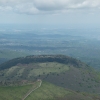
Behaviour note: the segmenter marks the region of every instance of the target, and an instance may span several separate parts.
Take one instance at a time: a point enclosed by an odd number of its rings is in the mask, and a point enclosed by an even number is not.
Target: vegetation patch
[[[30,71],[29,75],[27,76],[30,76],[35,75],[35,76],[47,74],[52,73],[60,73],[66,71],[70,70],[69,69],[68,65],[62,64],[55,62],[48,62],[46,63],[40,63],[36,64],[41,67],[40,68],[36,68]]]

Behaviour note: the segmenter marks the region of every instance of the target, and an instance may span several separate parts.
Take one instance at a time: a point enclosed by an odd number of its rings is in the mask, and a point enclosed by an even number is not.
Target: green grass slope
[[[46,82],[43,82],[40,88],[35,91],[26,98],[26,100],[99,100],[100,98],[100,96],[99,96],[95,94],[81,93],[66,89],[65,89],[61,87],[59,87],[50,83]]]
[[[29,91],[32,86],[33,85],[28,85],[24,86],[10,86],[4,87],[0,87],[0,100],[21,100],[21,99],[23,96],[23,94],[24,96],[26,92]]]
[[[68,91],[65,89],[61,87],[56,86],[47,82],[43,82],[40,88],[39,88],[35,91],[30,94],[26,99],[27,100],[56,100],[57,98],[64,97],[72,92]]]
[[[61,87],[59,87],[50,83],[46,82],[43,82],[43,83],[40,88],[35,91],[29,95],[26,99],[27,100],[95,100],[100,99],[100,96],[93,94],[84,93],[80,93],[66,89],[65,89]]]
[[[40,55],[38,56],[28,56],[26,57],[13,59],[7,62],[0,65],[0,85],[5,85],[18,83],[23,80],[30,81],[37,81],[35,80],[40,79],[42,80],[47,81],[56,85],[76,91],[96,93],[100,93],[100,75],[95,72],[92,68],[85,64],[80,61],[73,58],[61,55]]]
[[[60,97],[58,98],[62,97],[67,96],[65,95],[70,94],[70,92],[61,87],[56,86],[52,84],[46,82],[42,82],[42,83],[41,87],[38,88],[34,91],[26,98],[24,99],[27,100],[56,100],[57,97]],[[33,87],[33,89],[36,88],[39,84],[40,82],[38,81],[33,84],[26,85],[20,86],[10,86],[0,87],[0,100],[22,100],[24,96],[28,93],[28,91],[32,90]]]
[[[65,89],[61,87],[54,85],[50,83],[46,82],[43,81],[40,87],[38,88],[29,95],[28,96],[28,97],[23,100],[26,100],[99,100],[100,98],[100,96],[92,94],[82,93],[75,92],[67,89]],[[19,86],[12,86],[0,87],[0,100],[22,100],[24,99],[23,98],[28,92],[29,91],[37,87],[40,83],[39,81],[35,82],[34,84]]]
[[[10,86],[0,86],[0,100],[22,100],[22,99],[27,93],[29,91],[33,88],[33,89],[37,87],[39,84],[38,80],[37,82],[29,84],[26,84],[25,86],[25,84],[21,86],[22,85]]]
[[[37,63],[23,64],[19,64],[15,66],[13,66],[10,68],[2,70],[0,70],[0,79],[3,81],[9,81],[14,80],[12,81],[20,80],[24,80],[22,79],[27,80],[33,80],[37,79],[37,78],[42,76],[44,77],[49,74],[51,73],[52,74],[56,73],[60,74],[61,73],[69,70],[69,66],[68,65],[55,62],[47,62],[45,63]]]

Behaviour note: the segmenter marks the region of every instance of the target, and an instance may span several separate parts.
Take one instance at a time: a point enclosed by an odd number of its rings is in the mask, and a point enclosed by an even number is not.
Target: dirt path
[[[36,90],[40,87],[41,87],[42,81],[43,80],[37,80],[40,82],[39,86],[38,86],[35,88],[29,91],[22,99],[23,100],[25,100],[32,92]]]

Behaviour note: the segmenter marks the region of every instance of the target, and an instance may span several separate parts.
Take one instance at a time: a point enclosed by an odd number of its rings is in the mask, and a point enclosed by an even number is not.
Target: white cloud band
[[[0,11],[12,11],[20,13],[33,14],[49,13],[50,12],[60,12],[58,13],[69,11],[67,10],[74,9],[72,10],[77,9],[87,8],[85,9],[92,8],[98,8],[96,9],[100,8],[100,0],[0,0]]]

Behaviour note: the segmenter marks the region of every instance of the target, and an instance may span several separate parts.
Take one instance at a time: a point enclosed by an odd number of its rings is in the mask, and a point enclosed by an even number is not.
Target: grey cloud
[[[64,8],[66,5],[68,1],[66,0],[67,1],[63,0],[63,2],[60,0],[40,0],[42,1],[38,0],[34,0],[36,1],[34,2],[36,7],[40,10],[48,11],[53,10],[60,10],[64,9]]]
[[[85,9],[92,8],[98,8],[96,9],[100,8],[100,0],[0,0],[0,10],[9,11],[20,13],[32,14],[36,14],[49,13],[58,13],[67,12],[67,11],[72,9],[72,10],[76,9],[87,8]]]

